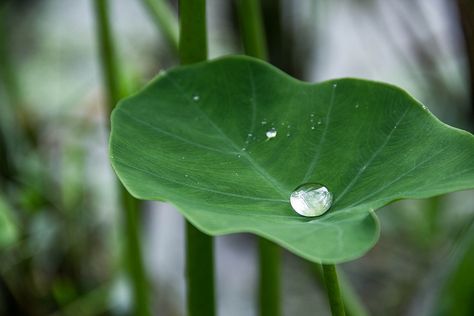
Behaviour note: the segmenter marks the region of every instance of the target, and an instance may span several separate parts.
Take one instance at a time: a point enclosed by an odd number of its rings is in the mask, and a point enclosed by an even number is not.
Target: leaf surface
[[[443,124],[419,103],[402,90],[387,84],[356,79],[341,79],[315,84],[298,81],[267,64],[247,57],[235,56],[177,68],[161,74],[139,93],[121,102],[113,113],[110,152],[113,167],[126,188],[137,198],[168,201],[176,206],[184,216],[204,232],[213,235],[241,232],[250,232],[272,240],[293,252],[312,261],[328,263],[344,262],[361,256],[376,243],[379,233],[379,224],[373,211],[395,200],[407,198],[421,198],[474,187],[474,137],[468,133]],[[334,194],[333,206],[325,215],[306,219],[294,212],[289,203],[289,195],[299,185],[312,182],[324,184]],[[276,128],[277,136],[268,140],[265,133],[272,128]]]

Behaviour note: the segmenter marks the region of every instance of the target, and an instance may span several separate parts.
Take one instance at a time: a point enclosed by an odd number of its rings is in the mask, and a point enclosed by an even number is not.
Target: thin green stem
[[[259,308],[261,316],[277,316],[281,314],[280,299],[280,258],[281,252],[279,247],[270,241],[260,238],[258,242],[259,254]],[[262,19],[260,0],[237,0],[237,14],[238,14],[242,40],[244,45],[244,49],[246,54],[263,60],[267,60],[267,50],[265,36]]]
[[[343,303],[340,292],[337,274],[336,266],[332,264],[322,264],[324,279],[329,300],[331,311],[333,316],[345,316],[345,312]]]
[[[96,28],[97,28],[98,44],[100,52],[102,74],[105,86],[105,91],[107,94],[107,109],[109,113],[112,111],[118,101],[121,97],[119,79],[120,74],[117,59],[114,43],[112,39],[108,4],[108,0],[93,0],[95,6]]]
[[[245,51],[247,55],[266,60],[268,60],[265,33],[263,25],[260,1],[258,0],[237,0],[237,11],[241,33]]]
[[[359,298],[344,274],[340,270],[338,275],[341,297],[343,301],[345,311],[348,316],[368,316],[369,312]],[[319,284],[324,284],[324,278],[322,270],[322,266],[320,264],[309,262],[312,271]]]
[[[140,237],[139,212],[139,202],[130,195],[121,184],[119,188],[121,198],[121,202],[124,212],[123,235],[125,236],[126,246],[123,251],[124,261],[127,265],[133,293],[133,314],[139,316],[146,316],[150,315],[149,297],[149,287],[147,281],[142,255]],[[120,87],[120,73],[113,41],[110,23],[108,7],[108,0],[93,0],[95,5],[95,12],[97,28],[98,42],[100,50],[101,65],[105,89],[107,94],[107,111],[110,117],[111,112],[122,95]]]
[[[178,21],[172,10],[167,3],[163,0],[142,0],[142,2],[153,21],[157,27],[163,34],[165,38],[169,45],[175,52],[178,51],[178,42],[179,36]]]
[[[280,257],[281,251],[280,247],[272,242],[262,238],[258,238],[259,246],[259,307],[261,316],[276,316],[281,315],[280,298]]]
[[[187,287],[187,307],[189,316],[211,316],[215,315],[214,262],[213,245],[213,238],[201,232],[197,229],[188,221],[186,227],[186,265]],[[180,27],[179,52],[181,64],[189,64],[207,60],[206,4],[206,0],[179,0]]]

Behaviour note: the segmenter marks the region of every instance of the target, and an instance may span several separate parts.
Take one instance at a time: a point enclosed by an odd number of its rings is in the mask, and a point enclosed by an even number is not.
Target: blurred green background
[[[0,315],[132,315],[133,297],[122,254],[126,238],[115,178],[108,161],[106,93],[103,87],[93,0],[2,0],[0,6]],[[394,83],[406,89],[446,123],[472,131],[474,127],[474,3],[469,0],[408,0],[394,1],[372,0],[262,0],[262,7],[271,62],[298,79],[316,81],[339,77],[360,77]],[[379,212],[382,223],[382,234],[378,245],[364,257],[340,267],[372,315],[474,315],[474,196],[470,190],[431,199],[396,203]],[[153,315],[185,315],[185,302],[183,217],[166,204],[146,202],[140,213],[140,230],[143,258],[148,278]],[[150,14],[145,0],[112,0],[109,5],[113,37],[122,74],[119,81],[124,94],[133,93],[161,70],[177,65],[176,52]],[[216,238],[217,291],[219,316],[257,315],[256,290],[257,271],[256,242],[252,235],[239,234]],[[329,311],[324,293],[307,262],[286,252],[283,259],[283,287],[282,304],[285,315],[326,315]],[[207,0],[210,58],[232,53],[242,53],[234,0]],[[177,18],[177,2],[169,1],[173,18]]]

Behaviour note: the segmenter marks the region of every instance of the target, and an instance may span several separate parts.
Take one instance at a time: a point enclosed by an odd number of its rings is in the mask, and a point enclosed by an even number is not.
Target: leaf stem
[[[237,11],[241,33],[245,51],[246,54],[264,60],[268,60],[265,33],[263,25],[260,1],[258,0],[237,0]]]
[[[213,238],[201,232],[188,221],[186,224],[186,265],[187,287],[187,307],[189,316],[215,316],[214,264],[213,243]],[[206,0],[179,0],[180,25],[179,54],[181,64],[189,64],[207,60],[206,4]]]
[[[280,247],[272,242],[260,237],[258,240],[259,248],[259,300],[260,316],[276,316],[281,315],[280,300]]]
[[[133,198],[121,184],[119,188],[122,205],[125,217],[123,221],[123,230],[126,237],[125,249],[123,251],[124,261],[127,265],[133,293],[133,303],[134,315],[141,316],[146,316],[150,315],[148,285],[142,255],[140,239],[139,210],[139,201]],[[113,42],[112,38],[108,8],[108,0],[93,0],[95,5],[95,12],[97,29],[98,43],[100,50],[101,65],[106,93],[107,93],[107,111],[109,116],[121,96],[120,83],[119,85],[120,74]]]
[[[187,307],[189,316],[211,316],[215,315],[214,277],[213,246],[213,238],[202,233],[189,222],[186,222],[186,266],[187,288]]]
[[[280,301],[280,248],[272,242],[262,238],[258,238],[259,260],[259,307],[261,316],[277,316],[281,314]],[[261,8],[259,0],[237,0],[237,11],[245,53],[250,56],[265,60],[267,59],[267,51],[264,28],[263,27]]]
[[[178,44],[179,36],[178,21],[172,10],[167,3],[163,0],[142,0],[143,5],[144,5],[153,21],[159,30],[161,30],[166,40],[171,48],[176,52],[178,51]]]
[[[341,297],[343,301],[345,311],[348,316],[368,316],[369,312],[359,298],[344,274],[340,270],[338,274],[338,278],[340,289]],[[324,277],[322,271],[322,267],[320,264],[309,262],[312,271],[319,284],[324,284]]]
[[[331,311],[333,316],[345,316],[345,312],[343,302],[341,297],[337,275],[336,266],[333,264],[322,264],[324,279],[329,300]]]
[[[206,19],[206,0],[180,0],[179,3],[180,24],[179,55],[181,64],[190,64],[206,60],[207,58],[207,42]]]

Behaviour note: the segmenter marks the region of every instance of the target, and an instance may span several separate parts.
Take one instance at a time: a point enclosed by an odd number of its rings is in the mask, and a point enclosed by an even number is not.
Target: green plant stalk
[[[336,268],[335,264],[322,264],[324,279],[325,283],[330,305],[331,311],[333,316],[345,316],[345,312],[343,302],[341,297],[337,275]]]
[[[172,10],[167,3],[163,0],[142,0],[142,2],[153,21],[157,27],[163,34],[170,47],[176,52],[178,51],[179,30],[178,25],[178,21]]]
[[[237,11],[241,33],[245,51],[246,54],[264,60],[268,59],[265,33],[263,25],[261,7],[259,0],[237,0]]]
[[[280,258],[281,250],[279,246],[263,238],[258,238],[259,252],[259,307],[261,316],[276,316],[281,315],[280,296],[280,267],[281,263]]]
[[[368,316],[369,312],[362,303],[354,290],[343,273],[340,270],[338,274],[338,278],[340,289],[341,297],[343,301],[345,311],[348,316]],[[311,270],[319,283],[320,284],[324,284],[324,277],[322,271],[322,267],[320,264],[309,262]]]
[[[125,213],[123,228],[126,239],[126,247],[123,253],[124,257],[124,261],[127,265],[133,293],[133,305],[134,315],[141,316],[146,316],[150,315],[148,285],[142,255],[140,239],[140,229],[138,217],[139,206],[139,202],[130,195],[121,184],[119,188],[122,206]],[[121,96],[121,91],[119,82],[120,74],[111,33],[110,21],[108,13],[108,4],[107,0],[93,0],[95,5],[95,12],[98,36],[98,43],[100,50],[102,72],[107,95],[107,108],[109,116]]]
[[[201,232],[188,221],[186,224],[186,266],[187,288],[187,307],[189,316],[211,316],[215,315],[214,262],[213,238]],[[206,60],[207,56],[206,6],[206,0],[179,0],[180,25],[179,54],[181,64],[190,64]]]
[[[262,238],[258,238],[259,264],[259,308],[261,316],[276,316],[281,315],[280,298],[280,257],[281,251],[279,247],[275,244]],[[256,0],[237,0],[237,11],[245,53],[250,56],[264,60],[268,60],[265,35],[262,18],[260,1]]]

